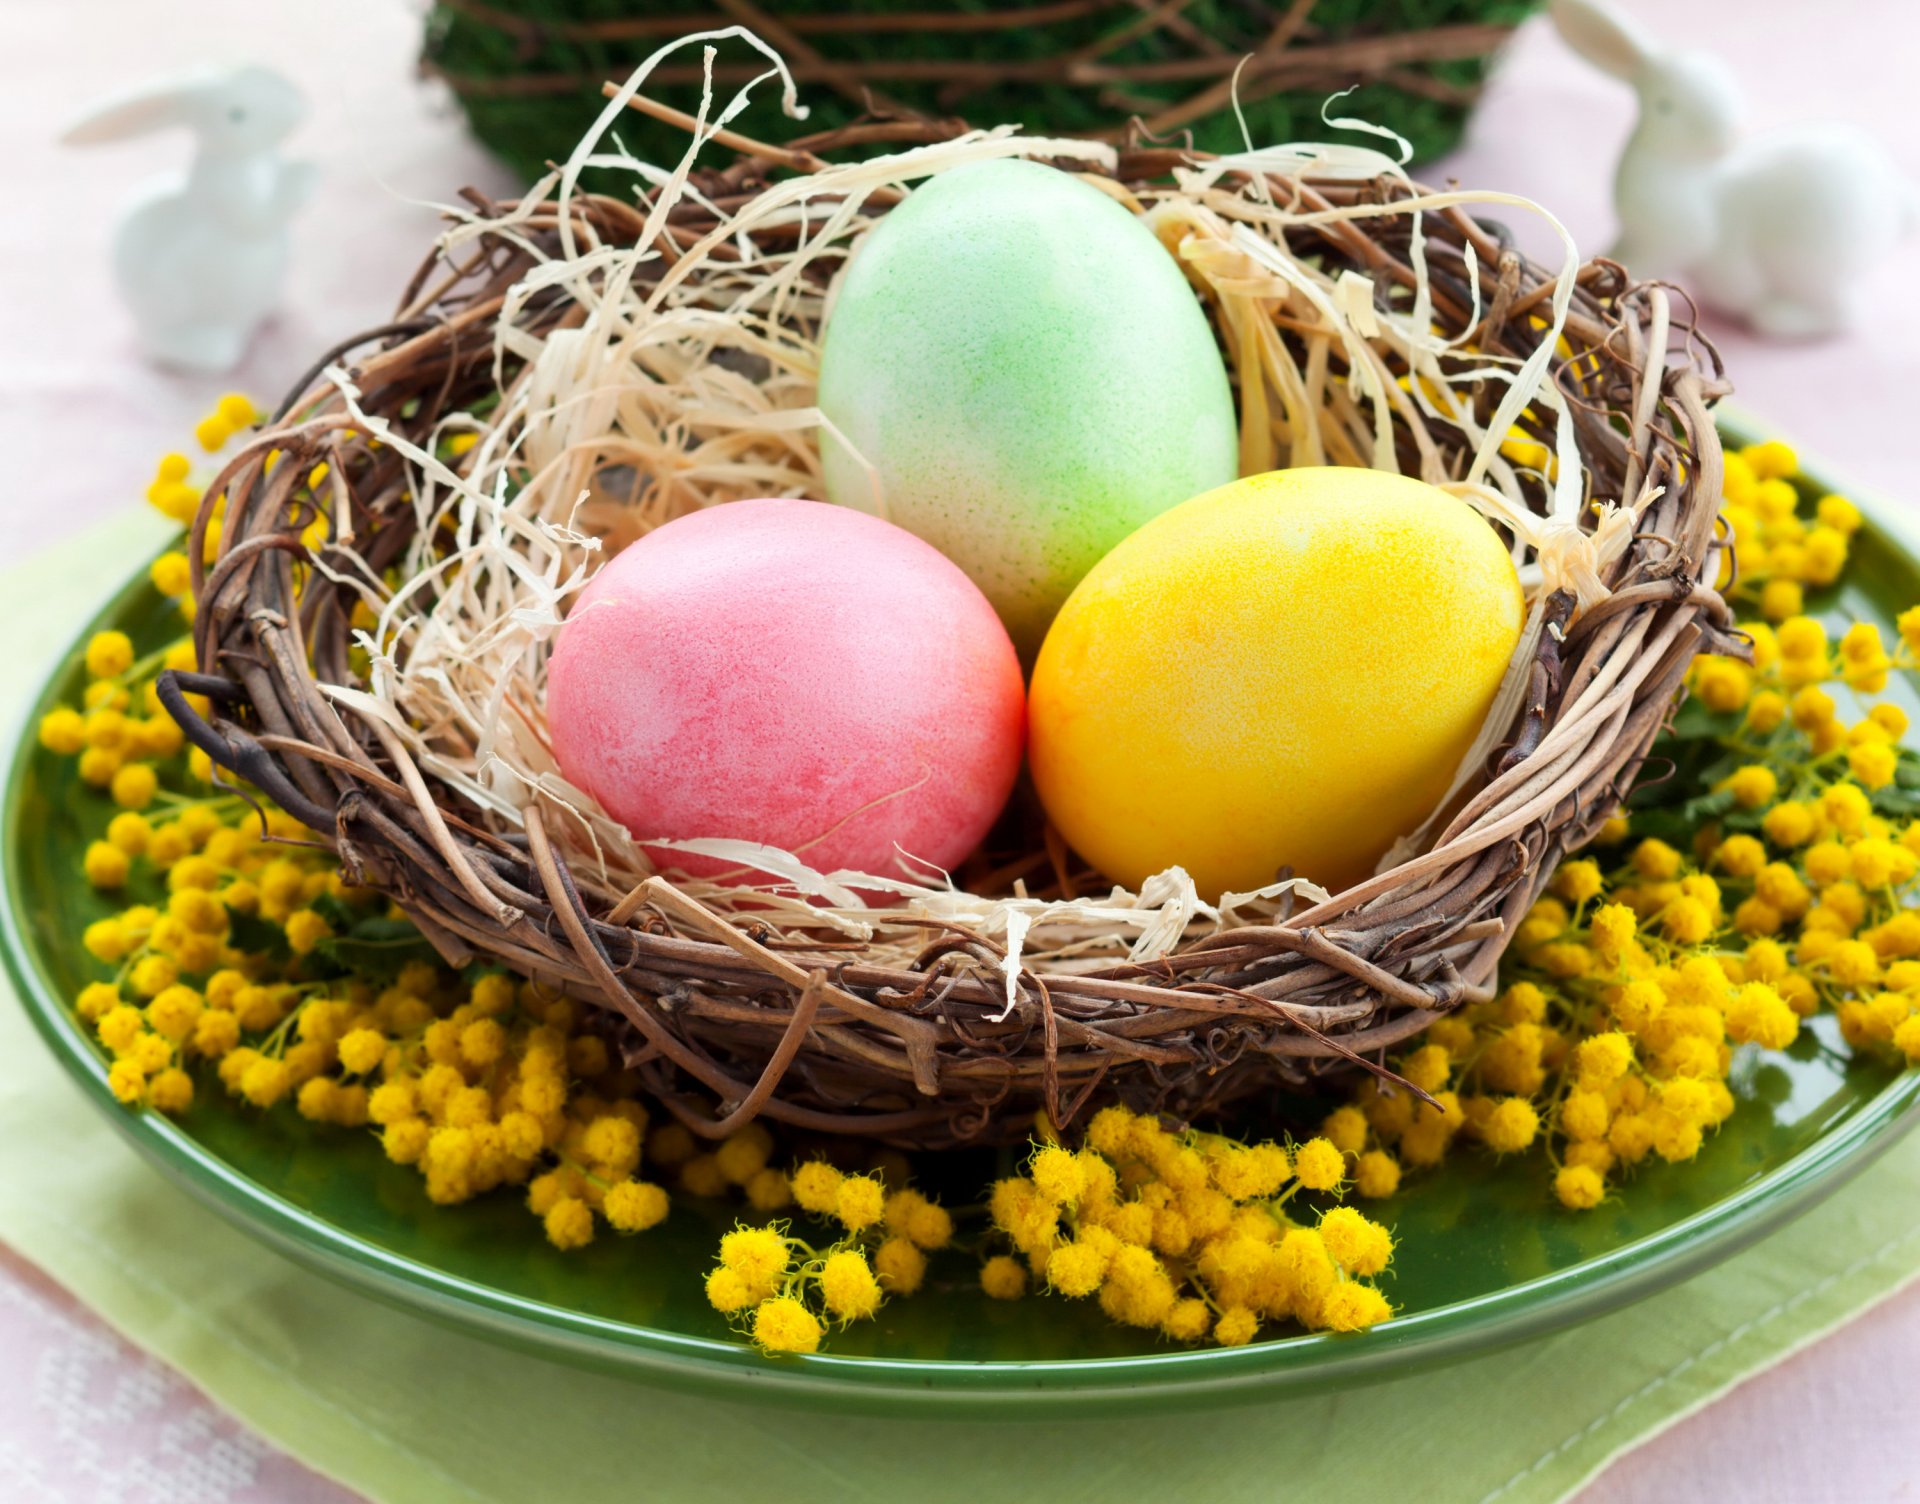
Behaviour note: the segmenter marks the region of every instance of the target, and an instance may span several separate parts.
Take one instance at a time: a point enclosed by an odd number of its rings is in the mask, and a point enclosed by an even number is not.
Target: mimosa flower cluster
[[[1848,563],[1851,540],[1863,521],[1857,507],[1844,496],[1819,496],[1810,515],[1795,480],[1799,460],[1791,447],[1779,441],[1770,441],[1725,454],[1723,519],[1733,548],[1723,562],[1721,586],[1737,606],[1756,607],[1767,622],[1780,623],[1803,612],[1806,589],[1830,587],[1838,582]]]
[[[82,858],[86,880],[122,906],[86,927],[82,943],[103,974],[79,992],[74,1007],[109,1056],[109,1086],[124,1103],[184,1113],[207,1080],[262,1111],[286,1106],[313,1121],[376,1132],[389,1159],[418,1168],[433,1201],[453,1204],[504,1185],[521,1187],[557,1247],[584,1245],[601,1225],[637,1233],[667,1216],[667,1191],[639,1174],[644,1144],[658,1165],[700,1182],[706,1167],[683,1128],[652,1134],[636,1083],[573,1001],[494,971],[455,973],[440,965],[411,923],[375,891],[348,885],[331,853],[294,818],[215,783],[212,765],[161,709],[154,682],[161,670],[194,668],[193,644],[184,637],[140,657],[124,632],[98,632],[83,650],[87,680],[79,702],[50,710],[38,726],[42,746],[73,761],[80,781],[101,792],[101,831]],[[184,455],[163,459],[148,499],[180,521],[201,505]],[[251,403],[230,395],[197,428],[203,447],[213,451],[256,416]],[[151,582],[193,618],[186,556],[166,552],[151,567]]]
[[[1221,1135],[1170,1130],[1157,1118],[1114,1106],[1093,1115],[1078,1151],[1053,1142],[1035,1148],[1024,1175],[996,1182],[988,1198],[992,1224],[1013,1249],[982,1267],[982,1288],[999,1299],[1018,1295],[1028,1280],[1069,1299],[1095,1298],[1109,1319],[1187,1342],[1206,1340],[1230,1346],[1249,1342],[1267,1322],[1292,1320],[1310,1330],[1357,1331],[1387,1318],[1391,1309],[1384,1293],[1366,1280],[1386,1270],[1394,1245],[1386,1228],[1344,1205],[1311,1209],[1314,1197],[1338,1197],[1349,1181],[1340,1149],[1322,1136],[1290,1148],[1276,1142],[1243,1143]]]
[[[771,1354],[815,1352],[827,1327],[875,1317],[887,1297],[914,1295],[927,1276],[927,1254],[947,1247],[953,1238],[953,1221],[945,1209],[905,1183],[904,1162],[884,1164],[872,1173],[846,1173],[824,1159],[808,1159],[783,1178],[787,1200],[839,1234],[818,1248],[793,1235],[786,1220],[764,1225],[741,1224],[721,1238],[715,1267],[706,1275],[705,1290],[710,1305],[729,1316],[757,1347]],[[765,1130],[753,1126],[729,1144],[746,1135],[772,1148]]]
[[[1820,496],[1805,518],[1791,450],[1775,441],[1729,455],[1728,514],[1744,566],[1758,565],[1735,593],[1771,619],[1743,624],[1753,662],[1704,655],[1690,671],[1690,695],[1658,748],[1677,769],[1604,827],[1591,853],[1565,863],[1518,930],[1501,973],[1508,985],[1496,1000],[1440,1020],[1393,1067],[1439,1105],[1372,1081],[1322,1126],[1356,1168],[1369,1161],[1387,1176],[1438,1165],[1459,1142],[1504,1155],[1541,1147],[1563,1205],[1591,1209],[1646,1160],[1686,1161],[1737,1107],[1727,1081],[1736,1048],[1786,1050],[1811,1014],[1829,1009],[1852,1048],[1920,1062],[1920,914],[1912,909],[1920,855],[1920,767],[1901,744],[1909,719],[1898,703],[1876,699],[1920,654],[1920,607],[1902,614],[1893,645],[1868,621],[1835,628],[1804,611],[1803,586],[1835,583],[1861,516],[1844,497]]]
[[[180,1113],[193,1103],[196,1065],[204,1064],[221,1087],[261,1110],[287,1103],[308,1120],[376,1131],[389,1159],[417,1167],[434,1202],[456,1203],[503,1185],[525,1186],[528,1203],[558,1247],[588,1243],[600,1222],[624,1233],[652,1227],[668,1213],[666,1190],[637,1174],[650,1122],[637,1085],[573,1001],[497,972],[454,973],[434,963],[413,926],[374,891],[347,885],[330,854],[296,820],[212,788],[204,757],[191,765],[175,751],[122,766],[111,784],[123,804],[128,769],[146,772],[139,809],[121,808],[84,855],[85,876],[100,891],[138,900],[87,927],[83,944],[107,975],[83,988],[74,1004],[110,1056],[109,1083],[122,1101]],[[126,680],[141,667],[106,633],[88,645],[89,699],[104,709],[51,713],[42,724],[42,742],[85,763],[102,745],[103,715],[151,687]],[[657,1134],[653,1158],[697,1178],[702,1171],[685,1129]],[[83,728],[79,748],[69,734],[75,715]]]

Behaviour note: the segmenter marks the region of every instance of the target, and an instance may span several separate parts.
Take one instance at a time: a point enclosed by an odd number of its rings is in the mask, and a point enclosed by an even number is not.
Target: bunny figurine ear
[[[1592,64],[1617,78],[1632,80],[1650,56],[1649,45],[1626,18],[1600,0],[1551,0],[1549,11],[1552,22],[1570,47]]]
[[[188,103],[205,87],[206,77],[197,74],[143,86],[138,90],[101,101],[64,131],[59,140],[66,145],[90,145],[114,142],[168,128],[191,124]]]

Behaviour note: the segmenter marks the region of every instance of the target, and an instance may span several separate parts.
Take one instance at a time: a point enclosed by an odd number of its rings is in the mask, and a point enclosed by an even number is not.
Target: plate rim
[[[1397,1377],[1589,1320],[1673,1284],[1738,1252],[1835,1191],[1920,1124],[1920,1070],[1905,1071],[1783,1164],[1680,1220],[1601,1255],[1496,1291],[1411,1314],[1355,1335],[1303,1334],[1231,1348],[1182,1349],[1095,1358],[963,1361],[832,1354],[765,1359],[748,1346],[590,1314],[501,1289],[379,1247],[303,1208],[233,1167],[161,1113],[131,1112],[113,1099],[104,1062],[76,1024],[47,972],[25,911],[17,829],[29,763],[37,754],[36,725],[72,669],[64,660],[47,672],[13,728],[0,830],[0,958],[36,1031],[66,1073],[141,1156],[227,1222],[304,1267],[382,1302],[508,1346],[642,1381],[676,1380],[710,1393],[880,1412],[1059,1419],[1078,1412],[1258,1400],[1297,1391]],[[1853,492],[1871,526],[1897,547],[1920,558],[1920,526],[1885,499]],[[151,588],[143,571],[117,586],[87,620],[76,642]],[[1722,428],[1766,431],[1738,415]],[[1805,473],[1832,475],[1824,464],[1802,464]]]

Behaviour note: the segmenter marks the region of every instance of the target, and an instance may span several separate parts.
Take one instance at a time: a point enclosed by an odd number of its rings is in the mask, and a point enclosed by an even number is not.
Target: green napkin
[[[1623,1451],[1894,1292],[1920,1272],[1920,1139],[1909,1139],[1798,1223],[1689,1283],[1616,1314],[1520,1348],[1368,1389],[1152,1420],[1028,1424],[837,1419],[688,1397],[520,1357],[385,1308],[300,1270],[215,1218],[138,1159],[57,1070],[10,999],[0,1005],[0,1235],[138,1345],[158,1355],[284,1450],[376,1500],[702,1500],[729,1497],[792,1504],[1044,1498],[1063,1504],[1205,1496],[1222,1504],[1277,1496],[1380,1500],[1410,1495],[1514,1503],[1563,1497]],[[16,706],[111,583],[137,567],[163,536],[156,520],[121,520],[9,572],[0,591],[36,602],[0,665],[0,692]]]

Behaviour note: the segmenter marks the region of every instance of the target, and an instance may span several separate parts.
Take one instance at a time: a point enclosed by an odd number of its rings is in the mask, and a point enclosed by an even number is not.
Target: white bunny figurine
[[[1843,124],[1790,127],[1748,142],[1738,139],[1742,100],[1729,70],[1713,55],[1663,50],[1602,0],[1551,0],[1552,21],[1575,53],[1636,89],[1639,118],[1615,169],[1614,200],[1622,237],[1612,254],[1638,276],[1675,278],[1710,305],[1743,317],[1763,335],[1811,338],[1843,331],[1854,319],[1853,287],[1920,219],[1920,199],[1876,139]]]
[[[149,354],[162,362],[195,371],[220,372],[237,365],[257,325],[275,306],[288,262],[289,220],[313,187],[312,164],[282,160],[277,148],[306,114],[301,94],[282,75],[262,67],[248,66],[161,82],[98,106],[63,134],[65,144],[91,146],[177,126],[192,130],[197,152],[187,172],[150,190],[132,206],[118,227],[114,245],[114,275]]]

